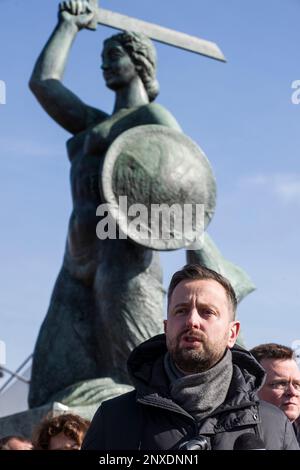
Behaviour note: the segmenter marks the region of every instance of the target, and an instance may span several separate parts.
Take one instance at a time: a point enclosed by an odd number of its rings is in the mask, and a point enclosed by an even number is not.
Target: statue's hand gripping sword
[[[97,28],[97,24],[101,24],[119,30],[127,30],[146,34],[148,37],[159,42],[183,49],[221,61],[227,61],[217,44],[206,40],[157,25],[153,24],[108,10],[99,8],[98,4],[98,0],[89,0],[89,4],[92,12],[94,12],[94,17],[88,28],[94,30]]]

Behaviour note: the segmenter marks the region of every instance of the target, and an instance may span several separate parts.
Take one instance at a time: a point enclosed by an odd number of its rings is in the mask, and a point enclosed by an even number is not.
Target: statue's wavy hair
[[[134,64],[138,74],[143,83],[150,102],[154,101],[159,93],[159,84],[156,78],[156,73],[157,57],[155,48],[151,40],[145,34],[128,31],[114,35],[104,41],[104,46],[111,41],[118,41],[128,54]]]

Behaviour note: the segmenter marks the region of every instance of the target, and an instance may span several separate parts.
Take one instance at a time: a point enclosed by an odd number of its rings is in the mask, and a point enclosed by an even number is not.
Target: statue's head
[[[139,76],[144,85],[146,91],[150,102],[156,98],[159,92],[159,85],[156,79],[156,60],[157,60],[155,47],[150,39],[142,33],[138,33],[127,31],[114,35],[104,41],[104,48],[108,46],[110,42],[119,43],[129,56],[132,61]]]

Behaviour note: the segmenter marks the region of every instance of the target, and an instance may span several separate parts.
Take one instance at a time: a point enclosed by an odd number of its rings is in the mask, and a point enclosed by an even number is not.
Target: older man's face
[[[213,280],[186,280],[179,283],[174,290],[171,297],[168,313],[168,319],[165,323],[165,331],[168,350],[176,365],[186,374],[201,372],[213,367],[223,356],[227,347],[232,347],[236,340],[239,329],[239,322],[233,320],[232,309],[223,286]]]
[[[291,422],[295,421],[300,416],[300,372],[297,363],[293,360],[286,360],[264,359],[260,362],[266,373],[266,380],[264,385],[258,394],[260,399],[267,401],[278,407],[284,412]]]

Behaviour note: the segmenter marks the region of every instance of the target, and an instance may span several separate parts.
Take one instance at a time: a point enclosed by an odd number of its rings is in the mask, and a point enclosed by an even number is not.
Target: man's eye
[[[179,308],[181,309],[176,309],[175,311],[175,315],[183,315],[185,313],[185,309],[183,308]]]
[[[202,309],[201,312],[202,315],[209,316],[215,315],[215,312],[213,310],[207,309]]]
[[[283,380],[284,381],[282,381],[278,380],[280,381],[275,381],[270,385],[274,387],[274,388],[283,389],[287,387],[288,386],[288,382]]]

